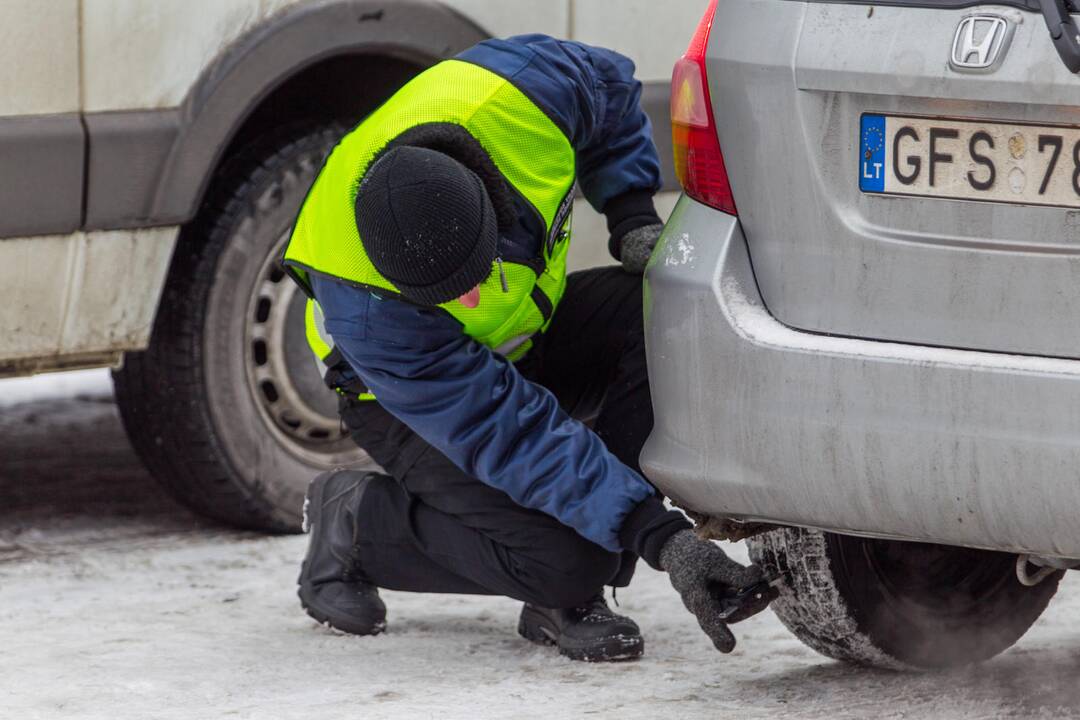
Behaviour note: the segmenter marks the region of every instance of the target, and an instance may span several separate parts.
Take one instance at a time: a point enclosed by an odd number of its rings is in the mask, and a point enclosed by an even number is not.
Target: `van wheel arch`
[[[401,0],[391,3],[362,0],[336,0],[332,2],[293,6],[269,17],[229,45],[203,71],[179,108],[180,125],[170,148],[151,204],[150,215],[157,224],[184,223],[195,217],[216,171],[232,154],[275,125],[304,121],[355,123],[421,70],[491,36],[468,18],[442,4],[420,0]],[[349,68],[362,69],[363,85],[346,85]]]

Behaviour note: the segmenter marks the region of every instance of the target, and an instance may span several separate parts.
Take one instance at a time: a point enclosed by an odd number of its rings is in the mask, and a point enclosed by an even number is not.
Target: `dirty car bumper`
[[[1080,504],[1080,361],[948,349],[817,335],[782,326],[765,308],[755,282],[739,220],[683,198],[675,209],[648,270],[646,280],[646,331],[655,425],[641,459],[647,476],[681,505],[711,515],[759,520],[847,532],[1080,559],[1080,533],[1075,517]]]

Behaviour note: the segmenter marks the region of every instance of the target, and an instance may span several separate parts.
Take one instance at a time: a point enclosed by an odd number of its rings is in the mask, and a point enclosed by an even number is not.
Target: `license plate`
[[[859,177],[859,190],[870,193],[987,201],[1003,203],[1080,207],[1080,128],[1064,126],[1047,126],[890,115],[865,114],[861,117]]]

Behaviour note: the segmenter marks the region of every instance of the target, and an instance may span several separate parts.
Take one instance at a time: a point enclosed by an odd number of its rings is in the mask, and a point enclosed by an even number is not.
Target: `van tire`
[[[798,528],[784,528],[749,539],[750,558],[770,577],[784,576],[779,596],[770,606],[786,627],[809,647],[830,658],[861,665],[903,670],[930,670],[961,666],[985,660],[1011,647],[1040,616],[1057,589],[1062,573],[1056,573],[1035,587],[1025,587],[1015,578],[1015,555],[948,546],[861,538]]]
[[[280,252],[297,213],[328,152],[344,132],[337,125],[287,129],[259,140],[231,157],[218,172],[197,217],[181,231],[147,350],[125,355],[124,365],[112,374],[121,417],[136,452],[155,477],[181,502],[199,514],[242,528],[276,532],[299,532],[304,493],[310,480],[323,470],[344,465],[374,469],[374,465],[345,435],[336,415],[336,396],[321,384],[316,361],[303,343],[302,299],[270,254]],[[318,427],[295,420],[298,408],[321,423]],[[283,332],[290,342],[273,344],[267,327]],[[293,421],[312,437],[298,436]],[[280,407],[287,396],[296,407]],[[289,370],[267,378],[274,368]]]

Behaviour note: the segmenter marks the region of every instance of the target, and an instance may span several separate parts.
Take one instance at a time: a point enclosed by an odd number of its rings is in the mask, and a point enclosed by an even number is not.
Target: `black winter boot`
[[[592,662],[612,661],[636,659],[643,655],[644,641],[636,622],[627,617],[615,614],[607,605],[601,592],[583,606],[569,609],[546,609],[527,603],[523,607],[519,622],[519,634],[533,642],[557,646],[561,654],[571,659]]]
[[[386,609],[376,587],[356,577],[357,512],[364,492],[375,473],[341,470],[322,473],[313,480],[307,492],[304,508],[304,529],[310,533],[309,546],[298,581],[298,593],[303,607],[311,617],[336,629],[356,635],[373,635],[385,630]]]

